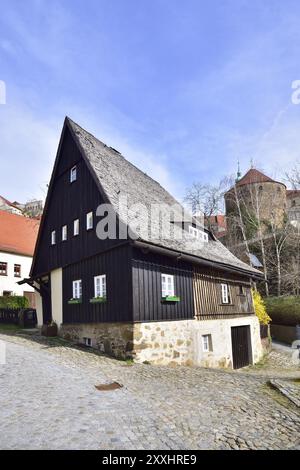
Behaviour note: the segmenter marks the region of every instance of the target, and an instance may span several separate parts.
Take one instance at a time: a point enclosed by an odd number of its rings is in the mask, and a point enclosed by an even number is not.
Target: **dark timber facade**
[[[53,320],[57,323],[62,336],[91,345],[110,354],[161,363],[196,364],[210,366],[233,366],[232,345],[232,328],[248,326],[247,347],[250,362],[258,360],[261,354],[259,346],[259,325],[254,314],[250,287],[252,278],[260,277],[260,273],[237,259],[204,228],[195,228],[204,238],[203,248],[191,252],[185,244],[163,239],[147,240],[140,236],[118,237],[118,228],[123,225],[131,229],[132,219],[124,223],[116,205],[117,198],[120,193],[128,195],[128,203],[163,203],[169,206],[176,202],[160,185],[132,165],[116,150],[105,145],[72,121],[66,118],[51,179],[37,243],[29,282],[36,287],[40,324]],[[117,235],[114,239],[100,239],[97,235],[96,225],[105,217],[96,214],[100,204],[111,204],[116,215]],[[240,361],[235,355],[235,364],[244,364],[244,359]]]

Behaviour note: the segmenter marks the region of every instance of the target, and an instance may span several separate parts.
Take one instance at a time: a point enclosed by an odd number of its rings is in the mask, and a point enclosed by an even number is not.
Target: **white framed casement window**
[[[87,337],[84,337],[83,340],[84,344],[89,347],[92,347],[92,339]]]
[[[199,236],[199,230],[192,226],[189,226],[189,236],[190,234],[193,238],[197,238],[198,240]]]
[[[211,335],[209,334],[205,335],[202,335],[202,348],[203,352],[207,352],[212,351],[212,342]]]
[[[162,297],[172,296],[176,295],[173,293],[175,292],[174,285],[174,277],[173,275],[165,274],[161,274],[162,292]]]
[[[63,225],[65,226],[62,226],[62,241],[66,241],[67,239],[67,225]]]
[[[106,297],[106,276],[105,274],[103,275],[99,275],[94,277],[94,294],[95,298],[100,297]]]
[[[93,212],[90,212],[86,214],[86,229],[89,230],[93,228]]]
[[[221,289],[222,303],[225,304],[229,304],[230,302],[229,288],[228,284],[222,283],[221,285]]]
[[[208,242],[208,235],[207,233],[192,226],[189,226],[189,235],[194,238],[199,239],[205,242]]]
[[[82,280],[75,280],[72,285],[73,287],[73,298],[76,299],[81,299],[82,295]]]
[[[72,183],[77,180],[77,167],[76,165],[72,167],[70,171],[70,183]]]
[[[75,219],[73,223],[73,232],[74,236],[80,235],[79,234],[79,219]]]
[[[54,229],[51,233],[51,245],[55,245],[56,243],[56,232]]]
[[[208,234],[205,232],[200,231],[200,235],[202,239],[204,242],[208,242]]]

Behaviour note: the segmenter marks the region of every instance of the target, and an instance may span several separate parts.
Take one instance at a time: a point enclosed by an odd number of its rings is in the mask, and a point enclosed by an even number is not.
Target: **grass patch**
[[[26,330],[18,325],[10,324],[1,324],[0,327],[0,334],[3,330],[3,332],[12,332],[22,331]]]

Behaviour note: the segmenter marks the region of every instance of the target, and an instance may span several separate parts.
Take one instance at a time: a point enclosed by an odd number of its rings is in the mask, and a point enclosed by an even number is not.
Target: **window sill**
[[[177,296],[166,296],[161,299],[162,302],[180,302],[181,298]]]
[[[0,276],[7,276],[7,274],[0,273]]]
[[[71,304],[80,304],[82,303],[82,299],[71,299],[66,303]]]
[[[107,301],[106,297],[96,297],[98,298],[93,298],[88,301],[93,304],[96,303],[105,303]]]

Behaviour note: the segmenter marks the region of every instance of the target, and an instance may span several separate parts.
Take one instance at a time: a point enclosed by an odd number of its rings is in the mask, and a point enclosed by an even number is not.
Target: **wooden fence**
[[[19,312],[21,311],[18,309],[0,308],[0,325],[1,323],[8,324],[18,324]]]

